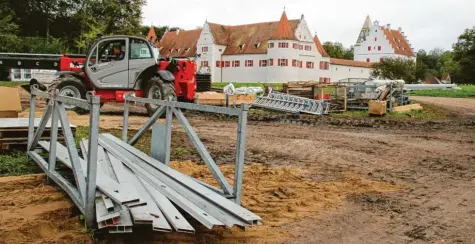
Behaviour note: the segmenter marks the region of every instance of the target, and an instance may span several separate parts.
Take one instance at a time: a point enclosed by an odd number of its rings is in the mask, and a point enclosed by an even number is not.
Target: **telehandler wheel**
[[[65,77],[60,79],[58,84],[55,88],[59,90],[59,95],[63,96],[67,96],[82,99],[86,99],[86,90],[84,86],[82,85],[81,81],[73,77]],[[80,108],[73,105],[66,105],[67,104],[64,105],[67,110],[71,110],[76,112],[78,114],[84,114],[88,112],[88,110],[86,109]]]
[[[147,98],[161,100],[167,100],[176,101],[177,99],[174,84],[170,83],[165,83],[158,77],[152,77],[147,83],[144,92],[145,92],[144,97]],[[151,104],[145,104],[145,106],[150,117],[151,116],[155,113],[155,112],[159,106]]]

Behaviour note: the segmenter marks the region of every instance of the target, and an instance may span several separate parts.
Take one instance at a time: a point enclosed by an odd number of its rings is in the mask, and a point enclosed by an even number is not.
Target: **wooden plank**
[[[226,98],[225,94],[221,93],[203,92],[205,93],[199,93],[197,94],[197,98],[195,102],[198,104],[207,105],[217,105],[222,106],[226,105]],[[229,105],[230,105],[237,104],[235,105],[244,104],[249,104],[255,101],[258,95],[254,94],[248,94],[246,95],[233,95],[229,96]]]
[[[411,104],[409,105],[402,106],[396,107],[395,106],[392,110],[392,112],[396,113],[400,113],[407,112],[414,110],[423,110],[423,107],[419,104]]]

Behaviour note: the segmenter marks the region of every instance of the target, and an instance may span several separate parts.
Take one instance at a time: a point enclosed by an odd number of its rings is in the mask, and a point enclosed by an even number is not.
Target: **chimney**
[[[376,20],[374,23],[374,26],[379,26],[379,21]]]
[[[179,28],[176,32],[176,35],[179,35],[180,31],[180,30]]]
[[[402,27],[400,27],[399,26],[398,31],[403,33],[405,32],[402,32]]]
[[[387,24],[387,29],[391,29],[391,24]]]

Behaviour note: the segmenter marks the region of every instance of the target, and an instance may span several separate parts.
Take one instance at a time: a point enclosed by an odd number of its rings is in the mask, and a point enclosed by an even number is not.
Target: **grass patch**
[[[29,82],[20,82],[4,81],[0,81],[0,86],[5,87],[15,87],[26,84],[29,84]]]
[[[6,154],[0,155],[0,177],[9,176],[17,176],[41,172],[41,171],[34,162],[28,159],[26,153],[14,153],[12,154]]]
[[[475,98],[475,85],[460,85],[460,90],[453,89],[439,90],[426,90],[412,91],[406,94],[416,96],[420,96],[441,97],[462,98]]]
[[[87,139],[89,135],[89,127],[83,126],[77,126],[76,128],[75,135],[75,139],[76,145],[79,145],[79,142],[83,139]]]
[[[264,90],[264,86],[268,86],[275,90],[282,90],[283,88],[283,83],[265,83],[255,82],[253,83],[233,83],[233,84],[235,88],[246,87],[260,87]],[[215,88],[221,89],[228,85],[230,83],[228,82],[214,82],[216,83],[212,83],[212,87]]]
[[[443,120],[448,118],[447,111],[440,107],[429,104],[422,104],[424,110],[414,110],[402,113],[389,113],[385,115],[380,117],[376,117],[385,120]],[[367,110],[353,110],[340,113],[331,113],[328,117],[341,118],[370,118],[370,117],[374,118],[375,116],[370,116]]]

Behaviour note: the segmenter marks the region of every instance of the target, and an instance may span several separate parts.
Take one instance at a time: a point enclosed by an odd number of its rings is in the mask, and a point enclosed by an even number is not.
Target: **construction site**
[[[255,243],[374,243],[389,242],[436,243],[453,242],[470,243],[475,237],[472,232],[475,195],[472,190],[475,171],[473,166],[475,134],[473,110],[460,107],[440,106],[427,104],[428,109],[436,110],[440,120],[424,120],[380,118],[368,118],[364,119],[283,115],[256,110],[249,113],[245,138],[245,155],[242,172],[241,206],[252,216],[248,224],[239,220],[233,224],[224,224],[216,219],[208,222],[193,215],[193,211],[172,197],[173,206],[177,207],[174,213],[184,218],[185,222],[166,227],[167,221],[157,224],[151,219],[169,218],[162,216],[155,218],[143,217],[144,224],[138,222],[131,207],[127,207],[134,218],[127,225],[121,215],[113,215],[119,201],[150,201],[138,192],[132,191],[111,201],[111,220],[104,221],[105,227],[87,227],[86,216],[61,185],[47,181],[48,174],[36,174],[0,178],[0,237],[1,243]],[[229,116],[217,116],[208,113],[194,112],[190,109],[184,113],[215,161],[224,179],[234,185],[236,165],[239,122]],[[178,116],[172,120],[172,131],[168,157],[170,168],[201,181],[219,193],[220,182],[200,151],[195,148]],[[101,108],[98,119],[99,147],[106,152],[111,163],[122,155],[114,149],[120,147],[109,134],[121,138],[124,134],[124,104],[106,104]],[[149,119],[145,108],[130,100],[128,107],[127,138],[140,133]],[[73,125],[77,140],[89,138],[90,114],[80,115],[68,110],[66,119]],[[147,154],[136,154],[145,158],[151,152],[155,130],[145,130],[134,146]],[[74,176],[65,172],[65,166],[72,168],[66,147],[58,145],[57,149],[58,170],[74,183]],[[97,171],[96,211],[100,194],[109,190],[98,180],[110,173],[118,169],[105,167]],[[31,96],[18,86],[22,107],[19,118],[29,118]],[[41,118],[51,105],[43,98],[35,103],[34,117]],[[44,149],[41,158],[49,158],[43,154],[51,148],[44,140],[37,146]],[[101,153],[97,153],[97,169],[101,168]],[[145,172],[138,179],[147,185]],[[80,148],[87,151],[87,140],[83,146],[79,141]],[[157,119],[159,123],[166,124],[166,118]],[[128,163],[125,157],[121,162]]]
[[[475,243],[475,207],[475,101],[472,94],[464,98],[419,97],[417,91],[467,92],[474,88],[467,85],[410,83],[400,79],[366,78],[349,78],[330,82],[330,78],[276,83],[250,83],[212,82],[212,74],[199,72],[195,59],[163,57],[152,39],[125,35],[97,36],[85,55],[14,53],[0,53],[0,69],[55,70],[53,80],[34,77],[23,83],[0,82],[0,244],[27,243],[343,243]],[[281,21],[268,25],[285,35],[272,35],[278,48],[289,48],[289,36],[296,38],[284,11]],[[287,59],[277,58],[277,67],[289,67]],[[260,67],[272,66],[273,58],[260,61]],[[303,61],[294,59],[292,68],[303,69]],[[216,61],[217,67],[229,67],[229,61]],[[320,62],[320,69],[328,70],[329,62]],[[293,49],[303,51],[303,46],[295,42]],[[314,69],[314,62],[307,61],[306,69]],[[254,67],[253,60],[247,60],[244,67]],[[274,49],[273,38],[264,44]],[[238,68],[241,62],[234,59],[232,67]],[[304,51],[311,51],[313,46],[307,45]]]

